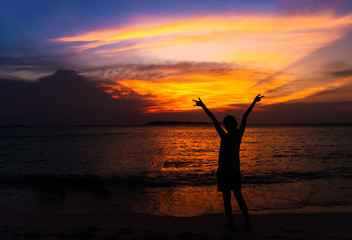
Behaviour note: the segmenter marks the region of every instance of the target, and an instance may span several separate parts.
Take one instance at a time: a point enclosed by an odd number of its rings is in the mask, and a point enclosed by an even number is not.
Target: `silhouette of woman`
[[[245,220],[245,226],[247,229],[251,229],[247,206],[241,192],[241,187],[242,183],[241,180],[240,161],[239,156],[240,146],[245,129],[248,116],[256,103],[261,101],[262,96],[258,94],[243,116],[239,130],[237,127],[237,122],[234,116],[229,115],[224,118],[223,123],[227,131],[227,133],[223,130],[213,114],[211,112],[205,105],[199,97],[198,100],[192,100],[197,104],[194,106],[200,106],[211,119],[221,139],[218,162],[217,177],[218,191],[222,192],[223,196],[225,213],[227,217],[229,227],[234,227],[232,215],[231,198],[231,190],[232,190]]]

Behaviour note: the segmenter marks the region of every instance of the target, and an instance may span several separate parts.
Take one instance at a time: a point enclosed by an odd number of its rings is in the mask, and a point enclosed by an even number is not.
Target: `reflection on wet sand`
[[[218,213],[223,211],[223,204],[221,194],[217,189],[215,185],[211,186],[188,186],[172,188],[152,188],[139,191],[135,191],[126,198],[126,204],[131,211],[139,213],[147,213],[157,215],[166,215],[182,217],[189,217],[212,213]],[[309,206],[313,203],[318,206],[329,206],[334,201],[334,197],[321,189],[330,189],[334,184],[344,185],[348,188],[348,183],[345,184],[338,180],[333,180],[329,184],[322,180],[315,180],[313,181],[305,181],[294,183],[287,183],[265,184],[258,187],[253,184],[245,184],[243,187],[243,195],[249,206],[249,211],[255,213],[256,211],[282,209],[280,210],[297,209],[305,206]],[[348,202],[349,198],[342,189],[335,192],[339,199]],[[233,200],[233,212],[240,212],[235,200]]]

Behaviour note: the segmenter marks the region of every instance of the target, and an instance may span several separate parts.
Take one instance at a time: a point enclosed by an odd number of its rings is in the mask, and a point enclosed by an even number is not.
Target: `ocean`
[[[215,177],[220,139],[212,125],[181,125],[177,126],[149,126],[115,127],[84,126],[78,127],[0,127],[0,214],[7,216],[23,214],[68,213],[112,213],[121,209],[141,213],[176,216],[195,216],[210,213],[223,213],[222,195],[217,190]],[[352,206],[352,125],[301,125],[299,126],[248,126],[241,145],[241,170],[243,177],[243,195],[251,212],[258,212],[266,210],[288,210],[314,206]],[[233,212],[239,212],[238,208],[234,207]]]

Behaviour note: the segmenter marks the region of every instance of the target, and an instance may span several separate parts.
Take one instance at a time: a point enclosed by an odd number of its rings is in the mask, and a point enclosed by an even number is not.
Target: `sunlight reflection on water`
[[[136,212],[144,212],[161,215],[184,216],[192,216],[208,213],[222,212],[222,199],[216,188],[215,176],[220,140],[216,132],[211,125],[196,126],[113,127],[9,128],[0,128],[0,174],[2,179],[31,175],[45,180],[48,176],[61,178],[54,180],[57,185],[64,179],[74,185],[77,179],[87,185],[93,180],[97,182],[112,193],[109,199],[118,198],[120,193],[114,193],[115,186],[127,187],[125,200],[127,207]],[[293,209],[313,205],[323,206],[352,204],[352,184],[351,179],[352,159],[352,126],[255,126],[247,128],[241,147],[241,168],[243,176],[243,192],[250,210],[279,209]],[[74,176],[75,181],[65,176]],[[65,202],[71,201],[68,194]]]

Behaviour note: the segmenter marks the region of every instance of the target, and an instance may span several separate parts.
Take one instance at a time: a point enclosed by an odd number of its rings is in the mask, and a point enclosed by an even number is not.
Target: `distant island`
[[[199,122],[183,121],[151,121],[153,122],[149,122],[146,124],[144,124],[148,126],[165,125],[208,125],[212,123],[206,122]]]

